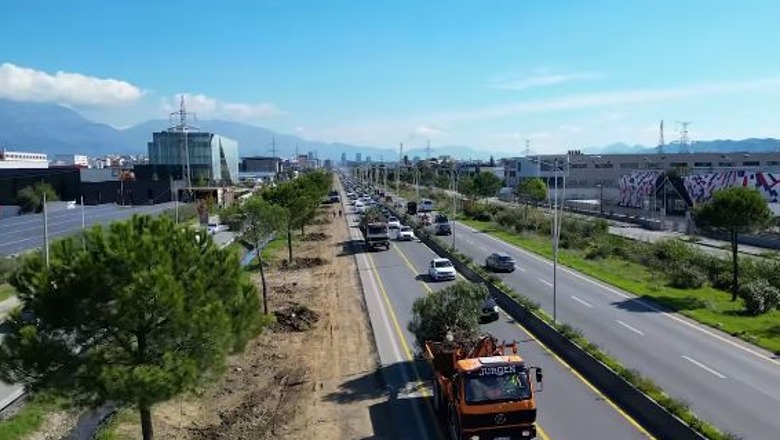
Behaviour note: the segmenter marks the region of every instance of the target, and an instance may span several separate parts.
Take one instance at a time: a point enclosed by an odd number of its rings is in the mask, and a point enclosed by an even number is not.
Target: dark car
[[[492,297],[488,297],[483,304],[479,320],[480,323],[489,323],[495,321],[499,319],[499,308],[495,301]]]
[[[494,253],[486,258],[485,266],[488,270],[495,271],[495,272],[500,271],[513,272],[516,268],[516,263],[514,259],[509,255],[505,253]]]

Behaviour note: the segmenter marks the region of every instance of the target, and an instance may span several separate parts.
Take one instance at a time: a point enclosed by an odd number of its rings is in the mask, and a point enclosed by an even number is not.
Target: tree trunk
[[[260,273],[261,279],[262,293],[263,313],[267,315],[268,314],[267,295],[266,289],[267,289],[263,266],[262,253],[259,249],[259,247],[256,247],[256,257],[258,261],[258,265]]]
[[[290,225],[288,225],[287,231],[287,235],[288,255],[290,264],[292,264],[293,257],[292,246],[292,230]]]
[[[738,248],[737,233],[736,228],[732,228],[731,235],[732,254],[733,260],[733,269],[732,292],[732,297],[731,301],[736,301],[738,294],[738,278],[739,274],[738,269],[739,269],[738,262]]]
[[[152,424],[151,409],[142,407],[139,409],[140,415],[142,432],[142,436],[143,440],[153,440],[153,426]]]

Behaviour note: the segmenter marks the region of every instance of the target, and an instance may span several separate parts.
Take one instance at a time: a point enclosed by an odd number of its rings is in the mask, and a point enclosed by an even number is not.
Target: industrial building
[[[45,169],[49,167],[49,163],[46,154],[26,152],[12,151],[2,148],[0,150],[0,169]]]
[[[780,172],[780,152],[681,153],[621,154],[585,155],[578,151],[569,151],[568,154],[529,156],[504,159],[504,175],[506,186],[514,188],[523,179],[535,177],[543,178],[551,189],[558,185],[560,197],[564,197],[563,190],[563,175],[566,175],[565,200],[598,200],[601,205],[658,210],[661,206],[669,212],[679,212],[687,210],[693,204],[707,200],[715,190],[725,186],[744,185],[750,184],[763,191],[770,203],[778,202],[773,183]]]

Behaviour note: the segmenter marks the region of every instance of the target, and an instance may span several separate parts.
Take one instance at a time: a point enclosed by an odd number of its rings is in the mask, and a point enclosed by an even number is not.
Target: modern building
[[[49,167],[48,159],[46,154],[26,152],[12,151],[2,148],[0,151],[0,169],[45,169]]]
[[[346,153],[342,152],[341,155],[341,162],[340,162],[342,166],[346,165],[347,163],[347,157]]]
[[[200,182],[229,183],[233,184],[238,182],[238,142],[213,133],[172,129],[167,131],[153,133],[153,140],[148,145],[149,161],[151,165],[170,165],[183,167],[185,179],[187,175],[186,168],[190,168],[189,176],[193,184]]]
[[[355,161],[358,163],[362,163],[362,153],[359,152],[355,154]]]
[[[239,174],[240,180],[245,181],[250,180],[254,181],[265,180],[273,180],[282,170],[282,159],[277,157],[253,156],[255,157],[243,157],[239,166]]]

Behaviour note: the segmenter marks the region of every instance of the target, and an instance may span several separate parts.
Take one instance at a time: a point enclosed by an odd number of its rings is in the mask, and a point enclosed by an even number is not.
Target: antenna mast
[[[524,156],[527,157],[530,155],[530,139],[526,139],[525,142],[525,147]]]
[[[430,159],[431,157],[431,153],[430,140],[427,140],[426,152],[427,154],[427,159]]]
[[[690,140],[689,136],[688,127],[692,122],[688,121],[677,121],[680,126],[680,141],[679,139],[680,147],[680,153],[689,153]]]
[[[665,141],[664,138],[664,124],[663,120],[660,121],[659,134],[659,139],[657,147],[657,153],[659,154],[663,154],[664,152]]]
[[[272,134],[272,139],[271,148],[270,150],[272,154],[272,158],[273,156],[275,158],[277,156],[276,153],[277,152],[275,140],[275,134]]]

